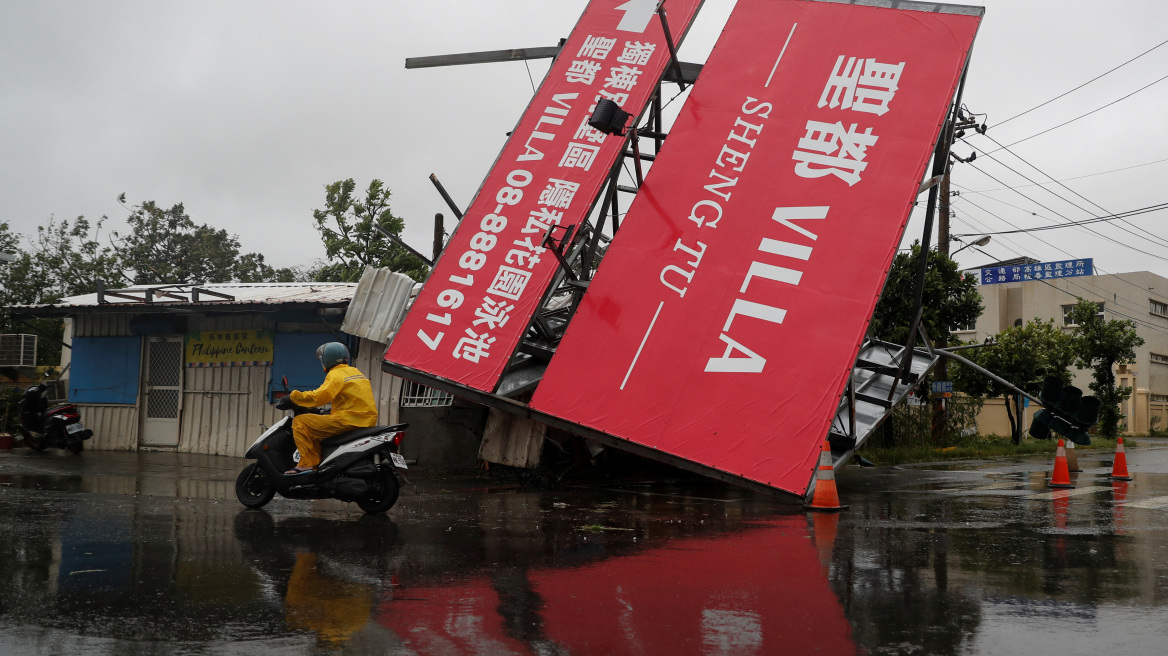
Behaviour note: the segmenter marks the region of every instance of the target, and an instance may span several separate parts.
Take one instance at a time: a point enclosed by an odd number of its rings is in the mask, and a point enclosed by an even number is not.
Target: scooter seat
[[[351,430],[322,440],[321,445],[325,449],[337,447],[366,437],[384,432],[395,430],[402,430],[408,426],[408,424],[398,424],[390,426],[376,426]]]

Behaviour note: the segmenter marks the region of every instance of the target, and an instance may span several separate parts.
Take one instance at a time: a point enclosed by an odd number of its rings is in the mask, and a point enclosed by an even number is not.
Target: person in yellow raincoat
[[[330,342],[318,348],[316,355],[326,373],[325,382],[317,389],[311,392],[291,391],[290,398],[294,404],[304,407],[317,407],[331,403],[331,411],[328,415],[301,414],[294,417],[292,423],[293,436],[301,457],[297,466],[284,474],[299,474],[313,471],[321,461],[320,442],[329,437],[358,428],[369,427],[377,424],[378,414],[370,382],[366,376],[356,368],[349,365],[349,354],[347,348],[339,342]]]

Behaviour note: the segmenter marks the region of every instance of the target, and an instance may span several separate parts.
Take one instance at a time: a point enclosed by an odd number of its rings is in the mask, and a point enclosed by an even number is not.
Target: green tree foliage
[[[998,335],[994,344],[986,347],[961,351],[967,358],[1010,382],[1030,395],[1038,396],[1046,376],[1055,376],[1069,383],[1071,379],[1070,367],[1077,361],[1073,339],[1051,320],[1034,319],[1022,326],[1007,328]],[[1006,399],[1006,407],[1014,443],[1020,444],[1024,428],[1019,417],[1020,398],[1010,390],[968,367],[958,365],[949,370],[955,381],[955,389],[973,397],[1002,397]]]
[[[60,319],[15,319],[7,306],[57,303],[61,298],[95,292],[100,279],[111,289],[130,284],[165,284],[221,282],[288,282],[303,279],[304,273],[296,269],[275,269],[266,263],[261,253],[241,253],[238,238],[220,229],[194,224],[180,203],[166,210],[151,200],[131,208],[124,234],[101,235],[106,216],[93,223],[82,216],[73,221],[51,219],[29,237],[13,233],[7,223],[0,223],[0,251],[17,254],[17,261],[0,265],[0,333],[24,332],[38,334],[38,363],[58,363],[63,329]],[[124,193],[118,200],[124,204]]]
[[[261,253],[241,253],[238,237],[205,224],[197,225],[186,213],[182,202],[166,209],[151,201],[147,201],[131,208],[125,233],[114,233],[114,244],[128,282],[135,284],[159,284],[288,281],[295,279],[295,272],[289,269],[275,269],[266,263]],[[118,199],[124,202],[124,194]]]
[[[976,291],[977,281],[975,276],[960,271],[956,262],[940,253],[930,252],[926,271],[922,321],[931,339],[938,345],[944,345],[951,327],[975,322],[982,312],[981,295]],[[885,287],[872,319],[871,332],[878,339],[905,344],[916,307],[916,282],[921,252],[920,243],[913,243],[911,253],[900,253],[894,258]]]
[[[1100,316],[1099,307],[1096,303],[1080,298],[1068,314],[1073,325],[1077,324],[1072,333],[1077,359],[1077,366],[1091,369],[1093,380],[1089,387],[1101,403],[1099,427],[1099,435],[1112,440],[1118,435],[1120,412],[1119,404],[1131,396],[1132,387],[1117,386],[1113,369],[1116,364],[1129,363],[1135,359],[1135,349],[1144,344],[1144,339],[1137,334],[1134,322],[1130,320],[1107,320]]]
[[[392,214],[389,205],[391,192],[379,179],[372,180],[362,199],[354,196],[355,182],[350,178],[326,185],[326,205],[324,209],[314,210],[313,215],[326,250],[327,263],[317,271],[317,281],[355,282],[359,280],[366,266],[382,267],[408,275],[416,281],[424,280],[430,269],[409,251],[385,238],[373,226],[378,225],[388,232],[400,238],[405,222]]]
[[[55,303],[68,296],[93,292],[96,280],[120,277],[120,266],[112,249],[101,245],[101,230],[104,218],[92,224],[82,216],[73,222],[50,219],[47,225],[38,227],[36,234],[26,239],[23,248],[18,237],[9,232],[6,224],[0,232],[8,232],[8,237],[0,237],[0,242],[7,244],[5,249],[18,255],[18,260],[0,268],[0,295],[6,306]],[[0,309],[0,333],[31,333],[39,335],[37,361],[41,363],[59,362],[63,324],[59,319],[15,319],[4,309]]]

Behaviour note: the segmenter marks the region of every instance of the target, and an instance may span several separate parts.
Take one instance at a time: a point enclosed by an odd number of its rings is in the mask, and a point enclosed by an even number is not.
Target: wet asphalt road
[[[263,511],[245,511],[234,499],[233,482],[243,460],[169,453],[0,452],[0,653],[91,654],[691,654],[1162,654],[1168,644],[1168,448],[1148,442],[1127,454],[1134,482],[1108,482],[1111,455],[1081,451],[1076,490],[1052,495],[1045,485],[1051,460],[1019,460],[871,469],[848,468],[838,476],[842,499],[852,507],[841,515],[803,515],[770,500],[732,487],[678,474],[670,480],[600,480],[549,489],[510,484],[488,477],[419,476],[387,516],[364,516],[354,505],[276,499]]]

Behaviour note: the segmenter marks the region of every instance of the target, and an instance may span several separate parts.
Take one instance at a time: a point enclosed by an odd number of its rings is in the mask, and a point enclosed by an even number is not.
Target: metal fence
[[[439,407],[451,405],[453,397],[449,394],[409,380],[404,380],[401,393],[401,407]]]

